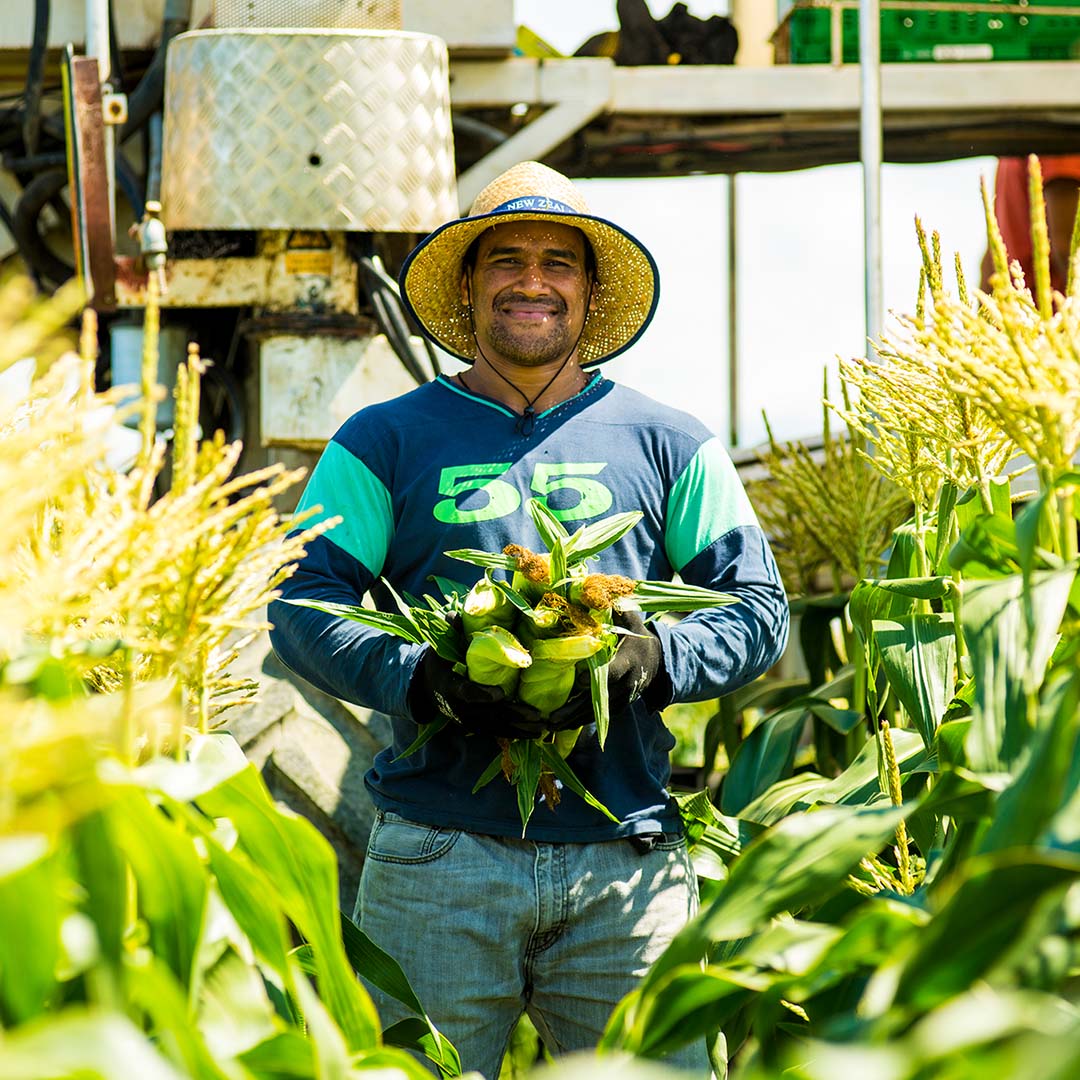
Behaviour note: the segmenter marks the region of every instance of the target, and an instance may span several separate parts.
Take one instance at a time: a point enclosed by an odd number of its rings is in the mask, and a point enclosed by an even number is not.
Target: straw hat
[[[581,193],[566,177],[542,164],[530,161],[518,164],[493,180],[476,198],[467,217],[447,223],[426,237],[406,259],[399,278],[403,301],[425,334],[440,347],[468,363],[474,362],[476,346],[468,307],[460,301],[462,258],[474,239],[487,229],[502,222],[539,219],[561,223],[580,229],[592,246],[596,261],[595,304],[588,314],[577,350],[582,367],[594,366],[624,351],[642,334],[654,314],[659,294],[658,272],[652,256],[638,240],[614,224],[590,214]]]

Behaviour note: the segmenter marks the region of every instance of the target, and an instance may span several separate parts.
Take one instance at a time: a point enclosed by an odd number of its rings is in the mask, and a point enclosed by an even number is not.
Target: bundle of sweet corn
[[[567,703],[582,673],[587,672],[599,746],[604,747],[610,718],[607,691],[607,667],[626,629],[615,624],[616,611],[634,609],[646,614],[668,611],[686,612],[735,602],[731,595],[686,584],[635,580],[620,576],[589,572],[588,563],[638,524],[642,512],[619,514],[569,532],[545,504],[533,498],[527,506],[548,552],[538,553],[513,543],[497,553],[468,549],[449,551],[445,555],[483,567],[486,573],[463,598],[447,586],[442,602],[431,596],[402,598],[383,580],[398,606],[399,614],[308,600],[291,601],[387,631],[414,643],[426,643],[472,682],[500,688],[508,698],[531,706],[546,718]],[[501,772],[516,786],[523,833],[534,808],[538,791],[552,810],[559,801],[558,780],[607,817],[618,820],[584,788],[566,761],[580,734],[580,729],[551,732],[541,739],[499,739],[499,752],[477,782],[474,793]],[[419,736],[402,756],[410,755],[449,723],[447,717],[420,726]],[[509,581],[494,576],[498,570],[510,575]]]

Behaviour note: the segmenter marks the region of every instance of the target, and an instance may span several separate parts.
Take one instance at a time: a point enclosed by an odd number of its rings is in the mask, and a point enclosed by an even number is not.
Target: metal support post
[[[739,438],[739,361],[738,278],[737,183],[739,173],[733,173],[727,179],[727,241],[728,301],[728,375],[729,443],[731,447],[737,447]]]
[[[883,319],[882,300],[881,179],[883,148],[881,105],[880,28],[879,0],[860,0],[859,15],[860,94],[860,154],[863,174],[865,272],[865,325],[867,338],[877,340],[881,332]]]

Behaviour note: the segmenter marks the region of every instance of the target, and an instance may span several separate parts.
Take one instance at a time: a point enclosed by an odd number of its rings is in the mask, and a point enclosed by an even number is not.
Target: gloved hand
[[[644,694],[659,676],[663,677],[663,654],[659,639],[649,630],[638,611],[631,610],[624,612],[615,612],[614,623],[632,632],[627,635],[620,635],[617,649],[609,664],[608,675],[609,708],[612,715],[619,713]]]
[[[424,654],[413,676],[408,693],[409,708],[418,723],[432,722],[440,714],[458,723],[466,733],[508,739],[518,738],[533,739],[541,737],[549,728],[537,710],[525,704],[509,700],[501,689],[476,683],[454,672],[453,665],[429,648]]]

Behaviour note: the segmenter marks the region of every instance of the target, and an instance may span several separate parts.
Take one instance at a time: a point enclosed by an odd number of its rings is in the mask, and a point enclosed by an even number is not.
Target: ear
[[[590,312],[595,311],[598,300],[597,294],[598,284],[595,278],[590,278],[589,291],[587,306],[587,310]]]
[[[471,307],[471,289],[468,269],[463,268],[460,284],[460,296],[462,307]]]

